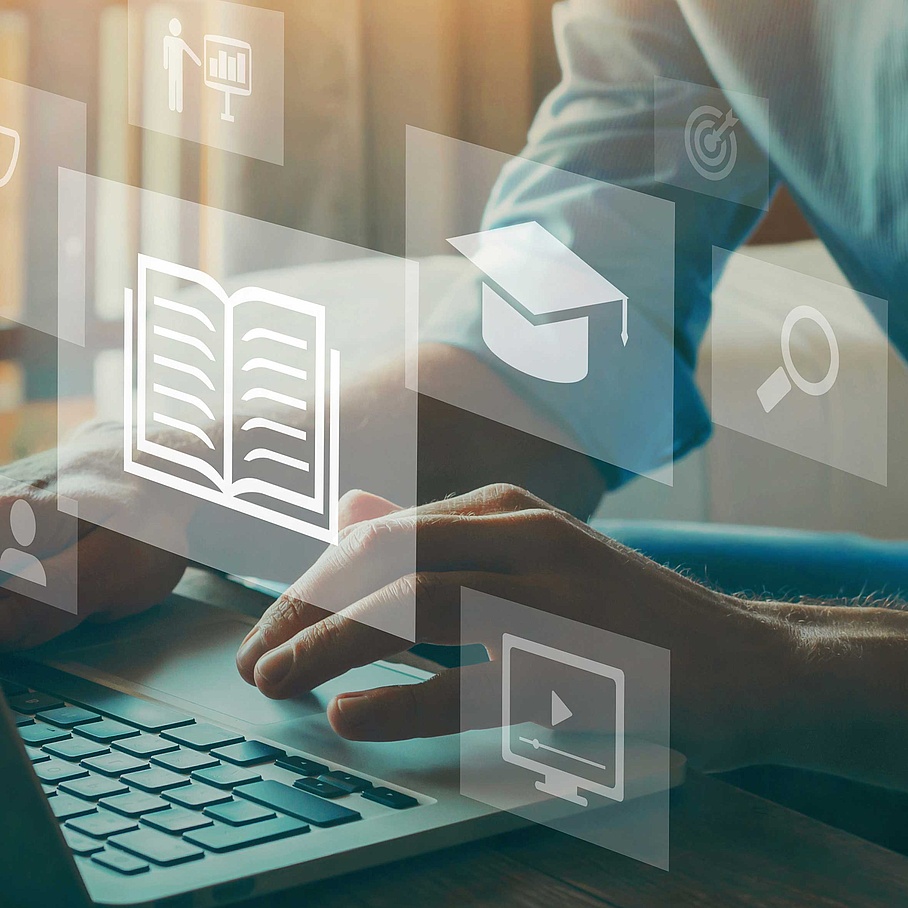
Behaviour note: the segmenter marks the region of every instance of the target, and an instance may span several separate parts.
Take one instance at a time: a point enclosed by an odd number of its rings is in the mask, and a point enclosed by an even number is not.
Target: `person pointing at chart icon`
[[[169,90],[169,107],[172,112],[182,113],[184,108],[184,58],[187,54],[197,66],[201,67],[202,61],[182,37],[182,25],[179,19],[173,18],[169,25],[170,34],[164,38],[163,44],[164,50],[164,69],[168,72]]]

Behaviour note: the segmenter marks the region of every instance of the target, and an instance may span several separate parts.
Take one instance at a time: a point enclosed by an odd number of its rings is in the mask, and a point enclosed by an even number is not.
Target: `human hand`
[[[73,518],[58,512],[58,494],[77,502],[95,517],[108,517],[125,508],[142,514],[146,529],[165,528],[177,546],[190,518],[190,510],[163,509],[122,467],[122,427],[92,425],[62,448],[23,459],[3,469],[4,480],[0,486],[0,518],[8,527],[10,511],[15,501],[26,500],[35,516],[36,536],[28,551],[41,559],[51,589],[77,580],[78,616],[0,588],[0,652],[31,648],[74,628],[85,619],[108,621],[133,615],[159,602],[176,586],[186,567],[185,559],[95,525],[79,521],[77,534],[73,530]]]
[[[777,714],[791,669],[789,637],[772,604],[748,603],[710,590],[622,546],[517,487],[498,485],[405,512],[362,492],[346,496],[342,505],[347,526],[339,543],[270,608],[244,642],[236,658],[241,675],[271,698],[297,696],[355,667],[396,654],[412,645],[357,620],[394,602],[407,603],[417,591],[417,641],[460,645],[460,588],[468,587],[672,650],[673,742],[701,767],[713,768],[767,758],[777,742],[781,723]],[[337,733],[353,740],[395,740],[460,732],[460,672],[488,673],[490,685],[499,675],[497,641],[483,641],[492,662],[444,672],[421,684],[346,693],[331,701],[327,716]],[[420,570],[412,576],[388,576],[387,556],[399,534],[412,533],[415,525],[418,535]],[[310,604],[344,601],[347,606],[334,615]]]

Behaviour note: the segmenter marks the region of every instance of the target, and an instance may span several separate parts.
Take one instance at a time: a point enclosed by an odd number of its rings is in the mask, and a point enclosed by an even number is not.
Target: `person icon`
[[[164,37],[163,45],[164,49],[164,69],[168,72],[169,86],[169,107],[172,112],[182,113],[184,106],[184,58],[187,54],[197,66],[202,67],[201,60],[182,37],[182,24],[179,19],[174,18],[170,21],[169,28],[170,34]]]
[[[22,551],[33,544],[36,534],[36,518],[31,506],[25,499],[18,499],[13,504],[10,511],[10,527],[14,540],[21,549],[10,547],[5,549],[0,557],[0,570],[13,577],[27,581],[43,587],[47,587],[47,575],[42,563],[35,555]]]

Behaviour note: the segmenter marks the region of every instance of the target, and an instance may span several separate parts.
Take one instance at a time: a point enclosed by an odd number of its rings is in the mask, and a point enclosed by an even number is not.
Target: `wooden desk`
[[[729,908],[735,906],[778,908],[888,908],[908,904],[908,859],[714,779],[692,774],[686,784],[673,795],[671,871],[667,873],[548,830],[529,829],[327,881],[246,904],[244,908],[296,908],[305,904],[328,908],[398,908],[490,906],[497,908],[591,908],[598,905],[613,908]]]

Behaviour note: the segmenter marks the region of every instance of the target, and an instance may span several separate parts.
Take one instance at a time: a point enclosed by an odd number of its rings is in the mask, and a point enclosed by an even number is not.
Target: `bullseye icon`
[[[735,167],[738,152],[737,137],[733,129],[739,122],[730,108],[726,113],[711,105],[704,105],[693,111],[686,124],[685,133],[686,151],[691,164],[698,173],[707,180],[717,182],[726,178]]]

